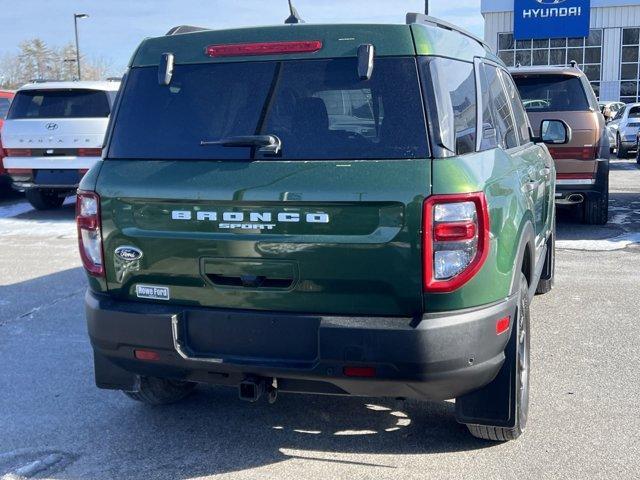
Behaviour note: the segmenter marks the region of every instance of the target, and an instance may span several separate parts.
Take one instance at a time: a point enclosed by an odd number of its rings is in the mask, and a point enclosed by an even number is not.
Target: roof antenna
[[[285,20],[285,24],[291,24],[306,23],[300,17],[296,9],[292,4],[292,0],[288,0],[289,7],[290,11],[290,16]]]

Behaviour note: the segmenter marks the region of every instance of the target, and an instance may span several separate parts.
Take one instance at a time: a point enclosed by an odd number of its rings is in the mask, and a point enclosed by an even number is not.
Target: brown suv
[[[511,70],[513,78],[518,88],[536,136],[540,136],[539,127],[543,119],[562,119],[571,127],[572,135],[570,142],[562,145],[549,145],[549,150],[555,161],[557,174],[556,205],[581,205],[584,212],[584,222],[590,224],[604,224],[608,221],[609,163],[610,147],[605,128],[605,119],[600,111],[596,97],[586,75],[577,67],[518,67]]]

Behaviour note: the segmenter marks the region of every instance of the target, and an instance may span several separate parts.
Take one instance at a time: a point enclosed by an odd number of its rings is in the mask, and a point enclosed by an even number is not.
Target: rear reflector
[[[28,157],[32,156],[32,152],[31,149],[5,149],[6,156],[9,157]]]
[[[375,368],[371,367],[362,367],[353,366],[349,367],[344,367],[343,370],[344,375],[350,377],[359,377],[368,378],[375,377],[376,373]]]
[[[134,351],[134,357],[139,360],[150,361],[159,361],[160,357],[159,353],[155,352],[156,351],[142,350],[137,349],[135,350]]]
[[[307,53],[318,52],[322,47],[322,42],[318,40],[312,41],[265,42],[257,43],[209,45],[205,50],[206,55],[213,57],[250,56],[261,55]]]
[[[509,330],[510,324],[510,317],[505,317],[498,320],[497,319],[496,326],[496,335],[499,335]]]
[[[78,156],[83,157],[101,157],[102,153],[102,149],[100,148],[79,148],[78,151]]]

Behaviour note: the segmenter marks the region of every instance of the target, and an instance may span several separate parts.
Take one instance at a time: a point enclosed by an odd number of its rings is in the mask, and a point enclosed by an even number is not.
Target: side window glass
[[[517,133],[514,126],[514,121],[507,96],[500,80],[498,73],[497,68],[489,65],[485,65],[484,69],[491,96],[494,116],[498,129],[498,144],[506,149],[517,147],[519,144]]]
[[[498,147],[498,134],[497,125],[493,113],[490,89],[485,72],[485,65],[480,63],[480,70],[479,74],[481,94],[482,114],[481,138],[480,149],[482,151],[492,149]]]
[[[444,58],[436,58],[429,62],[430,74],[436,94],[435,99],[437,106],[440,134],[445,147],[459,155],[475,151],[476,141],[477,116],[476,109],[476,91],[474,69],[473,64]]]
[[[622,106],[618,111],[613,119],[613,120],[617,120],[621,119],[624,114],[626,107],[627,106]]]
[[[521,144],[527,144],[530,140],[529,122],[518,91],[510,75],[501,69],[500,73],[506,86],[508,96],[512,106],[516,127],[519,133],[519,137]]]

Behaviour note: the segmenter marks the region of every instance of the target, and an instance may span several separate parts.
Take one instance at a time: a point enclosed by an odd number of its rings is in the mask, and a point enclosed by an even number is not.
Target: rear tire
[[[37,210],[49,210],[61,207],[65,200],[65,196],[61,195],[54,190],[27,189],[25,193],[27,199],[32,206]]]
[[[505,351],[505,362],[502,368],[513,369],[515,380],[514,384],[515,388],[515,415],[513,427],[504,427],[485,425],[467,424],[468,429],[474,437],[486,440],[503,442],[517,439],[524,431],[527,423],[529,404],[530,337],[530,318],[528,292],[528,284],[525,276],[521,273],[519,297],[516,322],[513,326],[511,336]],[[510,392],[503,392],[506,396]]]
[[[137,392],[123,392],[131,399],[154,406],[172,404],[184,399],[192,392],[196,385],[195,383],[182,381],[163,379],[152,377],[141,377],[139,389]]]
[[[609,216],[609,198],[608,189],[592,200],[591,198],[586,198],[584,204],[584,223],[591,225],[604,225],[608,222]]]
[[[618,159],[626,159],[628,156],[628,151],[623,145],[619,134],[617,134],[616,139],[616,155]]]

